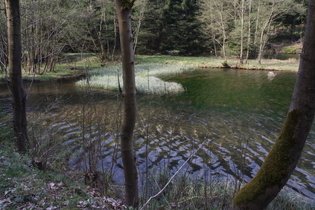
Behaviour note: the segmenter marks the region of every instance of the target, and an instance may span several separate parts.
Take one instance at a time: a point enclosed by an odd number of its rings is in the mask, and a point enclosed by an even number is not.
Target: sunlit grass
[[[135,66],[136,82],[136,88],[138,93],[151,94],[175,94],[184,92],[184,88],[179,84],[174,82],[170,82],[164,81],[157,76],[179,74],[185,71],[193,69],[191,66],[177,65],[153,64],[141,64]],[[85,86],[89,85],[90,87],[107,89],[110,90],[118,90],[120,85],[122,89],[123,81],[121,70],[121,67],[117,66],[110,67],[96,70],[90,72],[91,77],[87,80],[82,80],[75,83],[80,86]]]
[[[248,63],[240,64],[238,59],[233,58],[229,58],[226,60],[222,58],[218,57],[189,57],[181,56],[159,55],[151,56],[141,55],[136,56],[136,61],[140,63],[154,63],[182,65],[189,65],[198,68],[224,68],[223,63],[227,63],[231,68],[241,69],[264,70],[282,70],[297,71],[298,69],[299,60],[295,59],[280,60],[276,59],[262,59],[261,64],[255,59],[248,60]]]
[[[84,74],[92,69],[99,68],[106,66],[114,65],[117,63],[112,63],[108,62],[106,63],[102,62],[97,54],[85,53],[68,53],[62,56],[62,60],[56,63],[55,67],[52,71],[48,71],[42,72],[44,68],[45,64],[41,65],[41,73],[38,73],[28,72],[23,65],[22,68],[22,76],[24,80],[31,80],[44,81],[60,79],[79,76]],[[9,76],[8,72],[4,72],[0,71],[0,83],[4,82],[4,78],[8,78]]]
[[[283,70],[296,71],[298,70],[299,60],[293,58],[285,60],[269,59],[263,59],[260,65],[256,59],[247,60],[249,61],[243,64],[239,64],[239,60],[234,58],[229,58],[226,60],[219,57],[192,57],[182,56],[160,55],[155,55],[151,56],[145,55],[137,55],[135,62],[143,65],[152,63],[165,65],[165,68],[173,68],[176,66],[187,66],[197,68],[223,68],[225,63],[229,65],[232,68],[241,69],[264,70]],[[63,56],[62,62],[57,63],[53,72],[46,72],[42,75],[36,75],[35,79],[38,80],[60,79],[72,75],[81,74],[96,68],[104,68],[110,66],[117,66],[118,62],[102,62],[97,54],[85,53],[68,53]],[[23,78],[28,80],[33,78],[33,74],[28,74],[27,72],[23,72]],[[0,80],[8,76],[4,72],[0,72]],[[145,71],[146,67],[141,67],[142,71]],[[151,68],[150,72],[155,72]],[[167,70],[169,73],[174,71]],[[154,73],[149,74],[154,75]]]

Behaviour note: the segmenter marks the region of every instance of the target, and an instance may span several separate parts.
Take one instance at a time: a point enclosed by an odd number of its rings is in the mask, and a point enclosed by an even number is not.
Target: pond
[[[138,117],[135,132],[135,143],[138,167],[140,176],[144,177],[146,172],[155,173],[157,169],[166,168],[171,172],[175,171],[198,149],[183,169],[194,177],[214,176],[221,177],[232,177],[243,180],[248,181],[255,175],[275,140],[283,122],[287,112],[296,76],[295,72],[276,72],[241,70],[202,69],[162,78],[169,81],[174,81],[182,84],[186,91],[184,94],[164,96],[138,95]],[[65,82],[61,83],[35,83],[31,89],[28,105],[28,115],[30,122],[30,133],[38,145],[43,145],[36,152],[47,158],[55,158],[48,155],[59,152],[58,158],[68,162],[71,166],[81,170],[87,170],[92,165],[103,171],[109,171],[113,174],[117,182],[121,182],[123,176],[122,165],[119,150],[119,132],[121,120],[122,100],[117,93],[75,86],[74,82]],[[307,197],[311,198],[315,197],[315,129],[313,125],[300,161],[287,186]],[[1,101],[10,107],[8,91],[3,90],[0,95]]]

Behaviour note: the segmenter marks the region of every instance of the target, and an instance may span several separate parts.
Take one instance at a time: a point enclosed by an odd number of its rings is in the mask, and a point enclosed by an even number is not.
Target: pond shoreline
[[[59,77],[58,78],[54,77],[43,79],[40,77],[30,78],[32,77],[26,76],[28,77],[23,77],[23,81],[26,82],[44,82],[61,81],[63,82],[68,81],[72,81],[85,78],[88,75],[85,73],[79,73],[75,72],[77,73],[71,74],[63,75]],[[214,68],[219,69],[225,70],[223,69],[236,70],[244,70],[263,71],[290,71],[297,72],[297,70],[285,70],[270,68],[255,68],[239,67],[235,66],[233,67],[213,66],[209,66],[201,65],[194,68],[199,69],[210,69]],[[7,82],[7,79],[5,78],[0,78],[0,86],[5,86]]]
[[[52,82],[70,82],[85,78],[88,75],[85,73],[77,73],[73,74],[70,74],[61,76],[57,78],[56,77],[52,77],[47,79],[42,79],[39,77],[35,78],[27,77],[23,77],[23,82],[27,83],[31,83],[33,82],[37,83]],[[7,82],[8,82],[6,78],[0,78],[0,87],[7,86]]]
[[[195,68],[204,69],[218,68],[222,69],[226,69],[262,71],[298,71],[299,61],[298,59],[293,58],[285,60],[271,59],[263,59],[260,65],[257,60],[248,60],[248,63],[240,64],[238,59],[230,58],[226,60],[218,57],[191,57],[179,56],[159,55],[153,56],[139,55],[135,55],[136,64],[150,63],[171,64],[175,64],[191,66]],[[71,81],[82,78],[86,77],[87,73],[86,70],[88,66],[88,71],[104,67],[104,63],[96,61],[97,56],[90,55],[87,59],[86,57],[81,61],[77,61],[65,63],[59,63],[55,74],[50,72],[48,76],[47,74],[41,75],[37,75],[33,79],[33,76],[29,75],[23,75],[23,81],[43,82],[50,81]],[[6,85],[6,80],[4,74],[0,74],[0,85]],[[60,74],[60,70],[63,71],[66,69],[70,69],[71,71],[64,74]],[[93,57],[95,61],[91,63],[86,63],[85,60],[91,60]],[[116,61],[114,65],[117,65]],[[70,68],[75,67],[76,69]],[[108,65],[110,66],[114,64]]]

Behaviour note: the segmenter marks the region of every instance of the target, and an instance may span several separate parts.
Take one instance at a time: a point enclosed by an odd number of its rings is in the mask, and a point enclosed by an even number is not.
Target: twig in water
[[[199,148],[194,151],[190,156],[180,167],[173,175],[161,190],[156,194],[150,197],[146,202],[140,209],[141,210],[142,210],[148,205],[151,200],[157,197],[162,193],[175,177],[181,170],[188,161],[195,155],[204,144],[207,141],[204,141],[199,147]]]

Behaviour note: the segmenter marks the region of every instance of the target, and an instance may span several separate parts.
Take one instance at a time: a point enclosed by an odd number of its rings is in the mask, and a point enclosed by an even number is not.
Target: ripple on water
[[[137,158],[140,173],[144,172],[147,166],[153,170],[164,167],[168,168],[170,173],[174,172],[186,161],[199,145],[203,146],[185,166],[192,176],[200,176],[207,172],[214,176],[232,177],[248,181],[256,174],[262,162],[266,157],[278,134],[288,105],[284,103],[285,109],[276,101],[287,103],[285,98],[278,96],[278,92],[283,93],[283,85],[272,85],[279,80],[278,75],[270,82],[258,72],[246,72],[252,76],[250,83],[238,77],[245,72],[234,73],[229,71],[224,77],[220,72],[215,72],[220,83],[212,80],[195,87],[201,87],[211,88],[203,92],[196,92],[197,99],[192,97],[188,93],[178,96],[153,98],[139,97],[139,118],[134,135]],[[43,118],[40,122],[47,122],[38,127],[45,135],[52,136],[61,144],[66,145],[62,147],[67,154],[69,164],[82,170],[86,169],[93,150],[99,148],[96,158],[100,159],[99,164],[103,164],[103,168],[110,168],[114,162],[115,179],[120,182],[123,172],[119,149],[119,134],[121,114],[118,109],[119,105],[117,98],[104,93],[95,92],[96,98],[84,105],[84,113],[82,106],[82,92],[74,92],[70,95],[77,98],[69,101],[69,93],[64,101],[58,95],[60,102],[55,105],[59,109],[45,110],[39,106],[38,101],[47,101],[39,97],[37,101],[29,104],[32,108],[29,114],[31,119]],[[313,126],[299,165],[288,182],[287,186],[311,198],[315,197],[315,179],[314,175],[315,163],[315,146],[314,142],[315,131]],[[227,88],[233,84],[233,90],[243,91],[242,83],[246,83],[245,100],[241,96],[221,97],[224,93],[232,95],[236,93]],[[259,84],[261,88],[254,93],[250,92]],[[222,81],[225,76],[230,82]],[[254,102],[249,102],[247,97],[250,97]],[[217,91],[213,89],[225,87]],[[150,107],[146,102],[150,100]],[[260,102],[266,98],[266,102]],[[42,107],[48,107],[47,103]],[[287,81],[283,81],[286,86]],[[63,88],[61,84],[58,88]],[[253,97],[257,94],[258,98]]]

